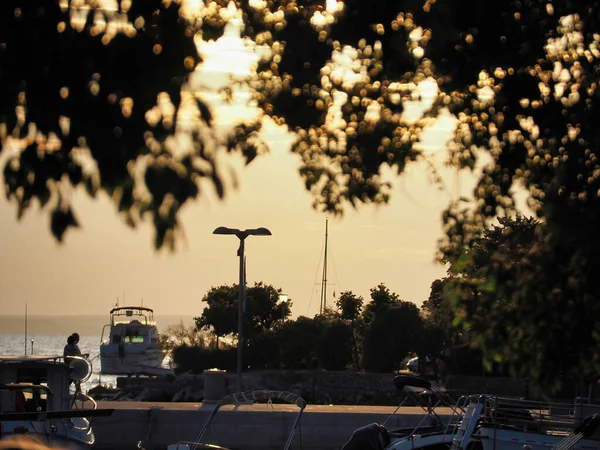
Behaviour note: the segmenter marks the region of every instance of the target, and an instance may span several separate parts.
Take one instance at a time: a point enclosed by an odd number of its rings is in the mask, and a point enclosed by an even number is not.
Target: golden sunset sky
[[[244,169],[239,156],[222,155],[223,170],[233,168],[238,177],[239,189],[231,190],[224,201],[217,200],[209,183],[205,185],[200,200],[185,207],[180,217],[185,235],[174,254],[154,251],[152,226],[144,224],[135,230],[129,229],[118,216],[110,199],[102,194],[93,201],[82,191],[73,192],[72,202],[81,227],[67,233],[64,245],[57,244],[49,232],[49,216],[33,207],[20,222],[16,222],[16,208],[1,195],[0,207],[0,314],[22,314],[27,301],[29,314],[107,314],[118,298],[129,304],[139,304],[141,299],[158,314],[200,315],[204,306],[200,300],[210,287],[238,282],[237,237],[212,235],[217,226],[240,228],[268,227],[274,235],[267,237],[249,237],[246,242],[248,285],[261,281],[281,287],[293,302],[293,315],[313,315],[318,311],[324,237],[326,215],[311,209],[311,198],[298,174],[299,158],[290,152],[290,135],[272,125],[264,135],[271,145],[270,154],[261,156]],[[431,282],[445,275],[445,268],[434,261],[437,240],[441,237],[441,212],[451,199],[471,192],[474,176],[442,168],[445,152],[444,143],[450,132],[442,125],[430,131],[426,141],[430,161],[443,172],[446,190],[434,184],[426,162],[415,163],[399,178],[390,170],[386,177],[394,182],[391,204],[379,208],[364,206],[355,211],[349,208],[343,218],[329,217],[329,272],[328,305],[334,301],[332,294],[350,290],[368,300],[369,289],[382,282],[403,299],[419,305],[428,298]],[[226,58],[216,62],[206,58],[202,71],[206,99],[211,100],[224,74],[237,68],[227,66],[227,50],[241,44],[240,38],[229,35],[219,46],[206,47],[203,51]],[[242,107],[239,103],[231,107],[214,106],[217,116],[225,122],[254,113],[252,108]]]
[[[0,202],[0,253],[0,310],[2,314],[21,314],[27,301],[30,314],[106,314],[118,297],[125,297],[127,303],[139,304],[140,298],[158,314],[199,315],[203,308],[201,298],[211,286],[234,283],[238,281],[237,237],[212,235],[213,229],[220,225],[239,228],[268,227],[274,235],[268,237],[249,237],[246,242],[248,285],[260,280],[281,287],[293,302],[293,315],[312,315],[318,311],[320,287],[314,284],[320,281],[323,254],[325,215],[312,210],[311,201],[296,170],[297,158],[282,145],[274,145],[270,154],[255,161],[246,169],[237,164],[241,187],[221,202],[212,194],[184,208],[181,218],[186,237],[174,254],[154,251],[152,229],[148,223],[135,230],[129,229],[116,214],[112,202],[104,195],[93,201],[80,191],[72,199],[82,228],[68,233],[64,244],[58,245],[50,235],[47,214],[34,208],[18,223],[15,210],[3,196]],[[428,296],[431,282],[444,275],[445,269],[434,261],[436,241],[441,235],[441,212],[450,197],[430,182],[424,164],[410,167],[408,174],[396,179],[391,204],[378,208],[365,206],[356,211],[349,210],[343,218],[329,219],[329,280],[337,285],[329,287],[328,292],[346,290],[367,297],[371,288],[382,281],[403,299],[420,305]]]

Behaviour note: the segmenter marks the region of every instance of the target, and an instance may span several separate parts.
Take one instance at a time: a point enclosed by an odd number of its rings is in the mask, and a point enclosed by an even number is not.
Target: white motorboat
[[[90,448],[95,439],[89,419],[91,417],[111,415],[114,410],[97,410],[95,401],[77,389],[73,395],[69,392],[72,381],[76,385],[90,377],[92,371],[91,364],[83,358],[72,356],[67,364],[62,356],[39,356],[0,356],[0,438],[8,438],[27,435],[53,446],[71,449]]]
[[[469,422],[462,420],[463,417],[468,417],[472,415],[466,406],[464,397],[457,401],[434,386],[428,381],[415,376],[400,375],[394,378],[394,385],[406,395],[393,414],[403,406],[415,405],[422,408],[425,413],[416,426],[393,430],[389,430],[384,427],[387,420],[382,424],[373,423],[357,429],[341,449],[345,450],[446,450],[457,442],[460,433],[460,440],[470,441],[473,429]],[[442,417],[449,414],[449,418]]]
[[[475,436],[481,443],[483,450],[522,450],[526,445],[529,450],[546,450],[555,446],[581,425],[582,421],[596,412],[600,412],[600,406],[594,405],[584,405],[577,403],[572,404],[543,402],[492,396],[482,396],[481,400],[484,406]],[[571,447],[576,450],[600,450],[600,436],[596,432],[588,434]]]
[[[101,339],[100,351],[101,373],[116,375],[143,374],[153,375],[160,371],[164,356],[160,347],[158,330],[153,315],[153,309],[139,306],[114,307],[110,312],[110,324],[104,326]],[[107,327],[109,329],[107,337],[105,334]]]
[[[599,417],[594,415],[593,427],[587,427],[582,434],[581,427],[600,407],[552,403],[531,401],[487,395],[477,395],[462,397],[455,401],[427,381],[417,377],[407,376],[396,376],[394,384],[407,395],[400,407],[410,398],[425,410],[426,414],[416,427],[399,430],[388,430],[380,424],[371,424],[356,430],[350,440],[344,445],[343,450],[444,450],[450,448],[454,450],[478,449],[485,450],[546,450],[554,448],[565,450],[600,450],[600,436],[596,433]],[[446,418],[442,419],[435,410],[445,406]]]

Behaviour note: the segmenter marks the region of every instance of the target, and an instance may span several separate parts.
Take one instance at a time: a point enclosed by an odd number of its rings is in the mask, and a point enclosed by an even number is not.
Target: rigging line
[[[401,177],[400,179],[400,183],[401,187],[403,190],[403,194],[408,198],[410,202],[417,206],[421,208],[427,208],[427,206],[417,201],[408,190],[406,179],[405,177]]]
[[[427,158],[424,158],[424,160],[429,166],[434,175],[438,178],[433,180],[434,183],[438,183],[441,185],[442,189],[448,196],[451,201],[453,200],[453,196],[451,191],[448,187],[447,185],[442,178],[442,177],[439,171],[431,160]]]
[[[451,201],[454,200],[453,195],[447,184],[444,181],[440,173],[433,162],[428,158],[423,155],[421,161],[425,162],[428,170],[427,174],[434,185],[437,185],[441,191],[445,193]],[[409,191],[407,185],[406,177],[400,177],[400,182],[403,192],[412,203],[421,208],[430,209],[434,209],[431,206],[421,203],[415,199]]]
[[[324,241],[321,248],[321,250],[319,253],[319,259],[317,264],[317,268],[313,284],[311,288],[311,294],[307,310],[307,317],[310,313],[310,308],[312,301],[313,295],[316,290],[317,282],[317,278],[319,274],[320,265],[321,259],[321,254],[323,253],[324,245]]]
[[[427,168],[428,170],[427,175],[430,181],[432,181],[433,185],[438,187],[438,189],[447,195],[451,201],[453,198],[451,193],[442,179],[440,174],[433,164],[429,160],[424,159],[428,166]],[[407,181],[405,175],[400,178],[400,187],[402,188],[402,192],[407,198],[411,203],[420,208],[427,209],[431,210],[436,208],[418,201],[410,192],[407,185]],[[434,178],[437,174],[437,180]]]
[[[334,270],[337,283],[338,293],[338,299],[341,292],[341,284],[339,278],[339,274],[337,270],[337,267],[335,263],[335,260],[333,251],[330,251],[333,268]],[[331,243],[330,246],[331,248]]]

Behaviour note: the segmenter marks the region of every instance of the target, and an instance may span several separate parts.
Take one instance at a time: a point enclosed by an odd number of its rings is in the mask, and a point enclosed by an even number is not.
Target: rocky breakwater
[[[301,396],[311,404],[395,405],[399,402],[400,393],[393,385],[394,374],[377,374],[348,371],[335,372],[321,371],[255,371],[243,373],[244,390],[254,390],[265,389],[291,391]],[[112,399],[126,401],[183,402],[202,402],[205,397],[205,374],[184,373],[174,376],[152,377],[148,378],[124,377],[117,380],[119,393]],[[235,392],[237,388],[235,373],[224,373],[224,394]]]

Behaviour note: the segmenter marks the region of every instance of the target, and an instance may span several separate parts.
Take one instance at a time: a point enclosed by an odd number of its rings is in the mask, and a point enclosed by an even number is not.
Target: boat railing
[[[464,412],[464,405],[455,398],[433,383],[420,377],[407,375],[397,375],[393,381],[394,385],[406,395],[412,399],[416,405],[428,412],[430,408],[441,407],[445,407],[450,408],[454,411]],[[436,403],[432,404],[433,400]]]
[[[97,402],[90,396],[79,391],[75,393],[72,397],[72,409],[89,409],[96,410],[98,406]]]
[[[140,307],[119,307],[117,308],[113,308],[110,312],[110,321],[111,325],[115,325],[119,323],[128,323],[136,319],[140,324],[153,326],[156,325],[152,309]]]
[[[456,408],[452,409],[452,412],[449,418],[443,431],[444,435],[445,435],[444,442],[452,442],[455,438],[458,432],[460,424],[461,424],[467,408],[471,400],[473,400],[472,396],[461,396],[457,401]]]
[[[83,393],[79,389],[72,395],[71,402],[71,410],[97,410],[98,406],[97,402],[90,396]],[[69,421],[72,427],[77,430],[83,431],[87,430],[91,428],[91,422],[86,420],[82,421],[81,420],[77,421],[73,418],[69,418]],[[78,425],[83,423],[83,426]]]
[[[467,400],[467,405],[460,421],[457,426],[453,428],[453,432],[449,441],[451,450],[457,450],[466,449],[471,441],[472,437],[480,425],[485,405],[485,401],[483,396],[472,396]]]
[[[516,398],[493,396],[487,395],[485,399],[485,408],[483,420],[483,425],[490,425],[496,428],[503,428],[519,430],[529,432],[539,432],[551,434],[561,434],[570,433],[584,418],[582,408],[576,403],[571,404],[567,403],[528,400]],[[586,405],[586,413],[595,408],[600,412],[600,405]]]
[[[303,398],[296,394],[288,391],[262,390],[253,390],[255,391],[240,392],[228,395],[222,398],[211,412],[204,425],[196,437],[193,442],[185,441],[181,441],[173,447],[179,448],[181,444],[190,449],[204,448],[208,445],[201,442],[201,441],[218,411],[222,407],[228,405],[238,406],[246,404],[252,404],[256,402],[266,402],[272,405],[274,401],[278,400],[287,403],[296,405],[299,409],[294,420],[292,428],[285,443],[284,450],[289,450],[296,431],[299,427],[301,417],[306,406],[306,402]],[[219,447],[211,444],[209,448],[215,448]]]
[[[591,416],[584,417],[579,425],[556,445],[550,450],[569,450],[574,448],[575,444],[582,439],[590,438],[597,433],[600,426],[600,416],[596,413]]]
[[[443,390],[427,380],[419,377],[407,375],[398,375],[393,379],[394,385],[405,395],[400,403],[383,424],[384,425],[401,407],[409,405],[409,401],[413,404],[421,408],[425,413],[418,424],[410,432],[402,431],[404,435],[411,435],[415,433],[423,427],[436,427],[442,431],[446,430],[457,423],[459,419],[464,413],[465,402],[453,398]],[[450,422],[443,420],[437,412],[437,408],[449,408],[451,412]]]

